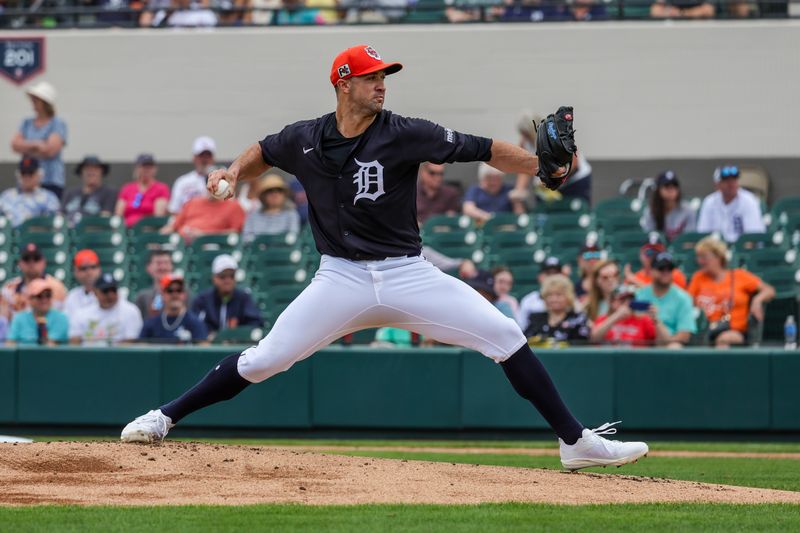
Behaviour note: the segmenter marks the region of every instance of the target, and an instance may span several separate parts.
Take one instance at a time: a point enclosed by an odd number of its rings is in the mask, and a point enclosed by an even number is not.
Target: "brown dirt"
[[[800,503],[800,493],[630,476],[587,473],[570,474],[548,470],[350,457],[287,449],[171,442],[158,446],[142,446],[108,442],[92,443],[55,443],[0,444],[0,505],[61,504],[94,505],[98,504],[131,505],[298,503],[311,504],[413,503],[468,504],[487,502],[538,502],[566,504],[660,502]]]

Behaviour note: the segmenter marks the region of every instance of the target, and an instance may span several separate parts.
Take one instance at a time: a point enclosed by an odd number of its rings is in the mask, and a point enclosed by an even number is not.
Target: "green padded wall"
[[[771,358],[772,368],[772,429],[800,429],[800,370],[800,354],[796,352],[778,352]]]
[[[8,349],[0,348],[0,422],[13,422],[16,417],[17,377],[16,363],[17,357],[17,351],[14,349]]]
[[[331,348],[312,357],[313,408],[313,425],[319,427],[428,428],[432,429],[457,428],[460,422],[460,378],[461,352],[457,350],[441,349],[381,351],[376,350]]]

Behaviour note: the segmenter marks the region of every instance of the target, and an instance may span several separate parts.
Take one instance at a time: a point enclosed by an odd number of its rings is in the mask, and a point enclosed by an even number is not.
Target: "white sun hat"
[[[26,94],[36,97],[51,105],[55,105],[55,102],[57,95],[55,88],[49,83],[45,81],[41,81],[25,89]]]

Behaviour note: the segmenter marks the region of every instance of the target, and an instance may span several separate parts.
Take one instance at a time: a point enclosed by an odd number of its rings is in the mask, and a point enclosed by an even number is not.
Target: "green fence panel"
[[[277,375],[261,383],[250,386],[235,398],[212,406],[190,415],[181,421],[181,426],[258,427],[303,428],[310,427],[310,361],[304,361],[295,365],[288,371]],[[167,403],[195,384],[217,363],[232,351],[231,348],[185,349],[165,350],[162,355],[162,382],[161,395],[162,403]]]
[[[17,353],[16,349],[4,349],[0,348],[0,422],[14,422],[16,418],[17,375],[17,369],[16,365]]]
[[[776,352],[771,359],[772,367],[772,429],[791,430],[800,430],[800,386],[797,385],[800,378],[800,352]]]
[[[529,401],[522,399],[513,389],[500,366],[484,356],[473,352],[465,352],[463,365],[462,414],[462,425],[468,428],[541,429],[550,427]],[[537,350],[537,354],[547,369],[570,410],[587,425],[596,425],[610,420],[614,413],[613,370],[612,357],[603,351],[574,350]]]
[[[312,357],[312,379],[313,425],[319,427],[423,428],[456,429],[460,423],[460,379],[461,351],[453,349],[398,350],[394,351],[332,347]]]
[[[616,361],[617,419],[622,420],[626,427],[640,429],[662,429],[747,430],[769,428],[770,419],[770,360],[766,353],[732,350],[687,353],[674,351],[632,350],[618,354]]]
[[[74,348],[53,349],[43,348],[20,348],[18,356],[18,421],[23,423],[76,424],[106,424],[123,425],[133,418],[158,405],[160,386],[159,349],[96,349]]]

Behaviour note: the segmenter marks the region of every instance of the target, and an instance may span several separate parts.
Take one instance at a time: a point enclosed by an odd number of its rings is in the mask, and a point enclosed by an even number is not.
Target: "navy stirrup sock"
[[[195,411],[218,402],[231,399],[252,383],[238,374],[237,363],[241,353],[237,352],[226,357],[215,366],[200,382],[176,399],[160,408],[163,414],[171,418],[172,422],[176,423],[181,419]]]
[[[531,402],[565,443],[574,444],[582,435],[583,425],[575,419],[563,402],[545,368],[526,344],[501,364],[507,377],[518,394]]]

